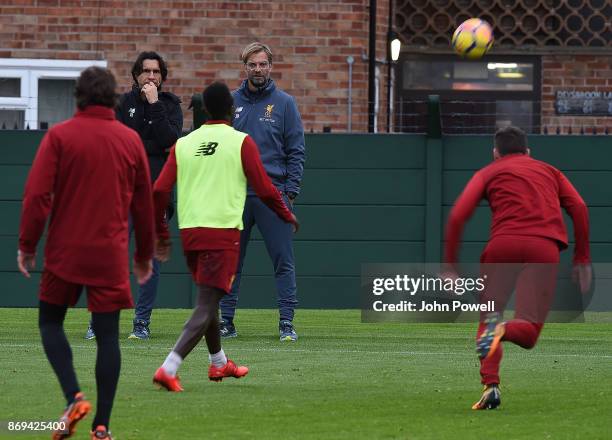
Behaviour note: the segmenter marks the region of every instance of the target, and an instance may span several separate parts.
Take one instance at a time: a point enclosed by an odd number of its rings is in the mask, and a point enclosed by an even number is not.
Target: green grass
[[[110,427],[118,440],[137,439],[437,439],[608,439],[612,430],[612,323],[546,325],[537,348],[528,351],[506,344],[502,373],[502,406],[496,411],[476,412],[469,408],[480,395],[478,364],[473,347],[474,324],[361,324],[359,311],[299,311],[295,323],[301,339],[296,344],[280,343],[277,336],[277,311],[240,310],[236,320],[240,338],[224,342],[224,349],[233,359],[251,367],[247,378],[216,383],[207,381],[207,353],[204,343],[197,347],[180,368],[185,393],[168,393],[154,388],[150,378],[169,352],[190,310],[158,310],[154,312],[151,341],[134,341],[125,339],[131,328],[131,312],[123,313],[121,327],[123,361],[121,378]],[[34,309],[0,309],[0,420],[55,420],[65,405],[58,384],[41,348]],[[85,310],[70,310],[65,326],[73,348],[75,364],[83,391],[95,402],[95,342],[82,340],[88,317]],[[85,439],[92,419],[90,415],[79,427],[76,438]],[[49,438],[47,433],[36,436],[22,434],[12,436],[18,439]],[[11,436],[0,431],[0,440]]]

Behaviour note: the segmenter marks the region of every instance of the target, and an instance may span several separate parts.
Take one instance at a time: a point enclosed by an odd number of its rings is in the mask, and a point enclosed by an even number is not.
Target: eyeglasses
[[[246,63],[246,66],[247,70],[252,71],[256,70],[259,68],[261,70],[266,70],[270,68],[270,63],[266,62],[257,63],[249,62],[250,63]]]
[[[143,69],[141,73],[144,73],[148,75],[152,74],[157,75],[161,74],[161,71],[158,69]]]

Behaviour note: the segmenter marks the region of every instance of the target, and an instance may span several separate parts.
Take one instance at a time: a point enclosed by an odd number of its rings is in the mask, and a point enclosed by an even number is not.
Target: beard
[[[268,78],[262,75],[262,76],[251,75],[249,78],[250,83],[255,87],[257,88],[261,88],[265,86],[267,84]]]

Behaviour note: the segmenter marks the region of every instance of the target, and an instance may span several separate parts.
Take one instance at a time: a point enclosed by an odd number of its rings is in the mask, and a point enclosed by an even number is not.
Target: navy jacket
[[[305,146],[304,133],[300,115],[297,106],[293,97],[276,87],[274,81],[270,80],[266,87],[254,93],[248,89],[247,80],[245,80],[239,89],[233,92],[234,104],[235,109],[233,125],[235,129],[248,134],[256,141],[265,170],[274,183],[281,192],[299,194],[305,159]],[[255,194],[250,187],[249,194]]]
[[[174,145],[182,133],[183,117],[179,98],[174,94],[167,92],[159,92],[158,101],[152,105],[140,98],[140,89],[135,86],[131,91],[121,95],[116,114],[117,119],[137,132],[140,136],[144,144],[149,162],[151,178],[153,183],[159,175],[168,155],[168,149]]]

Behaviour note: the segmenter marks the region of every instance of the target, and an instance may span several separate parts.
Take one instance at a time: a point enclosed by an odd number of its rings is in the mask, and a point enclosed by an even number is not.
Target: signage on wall
[[[602,92],[604,91],[571,91],[557,90],[555,100],[555,110],[557,115],[597,116],[612,116],[612,91]]]

